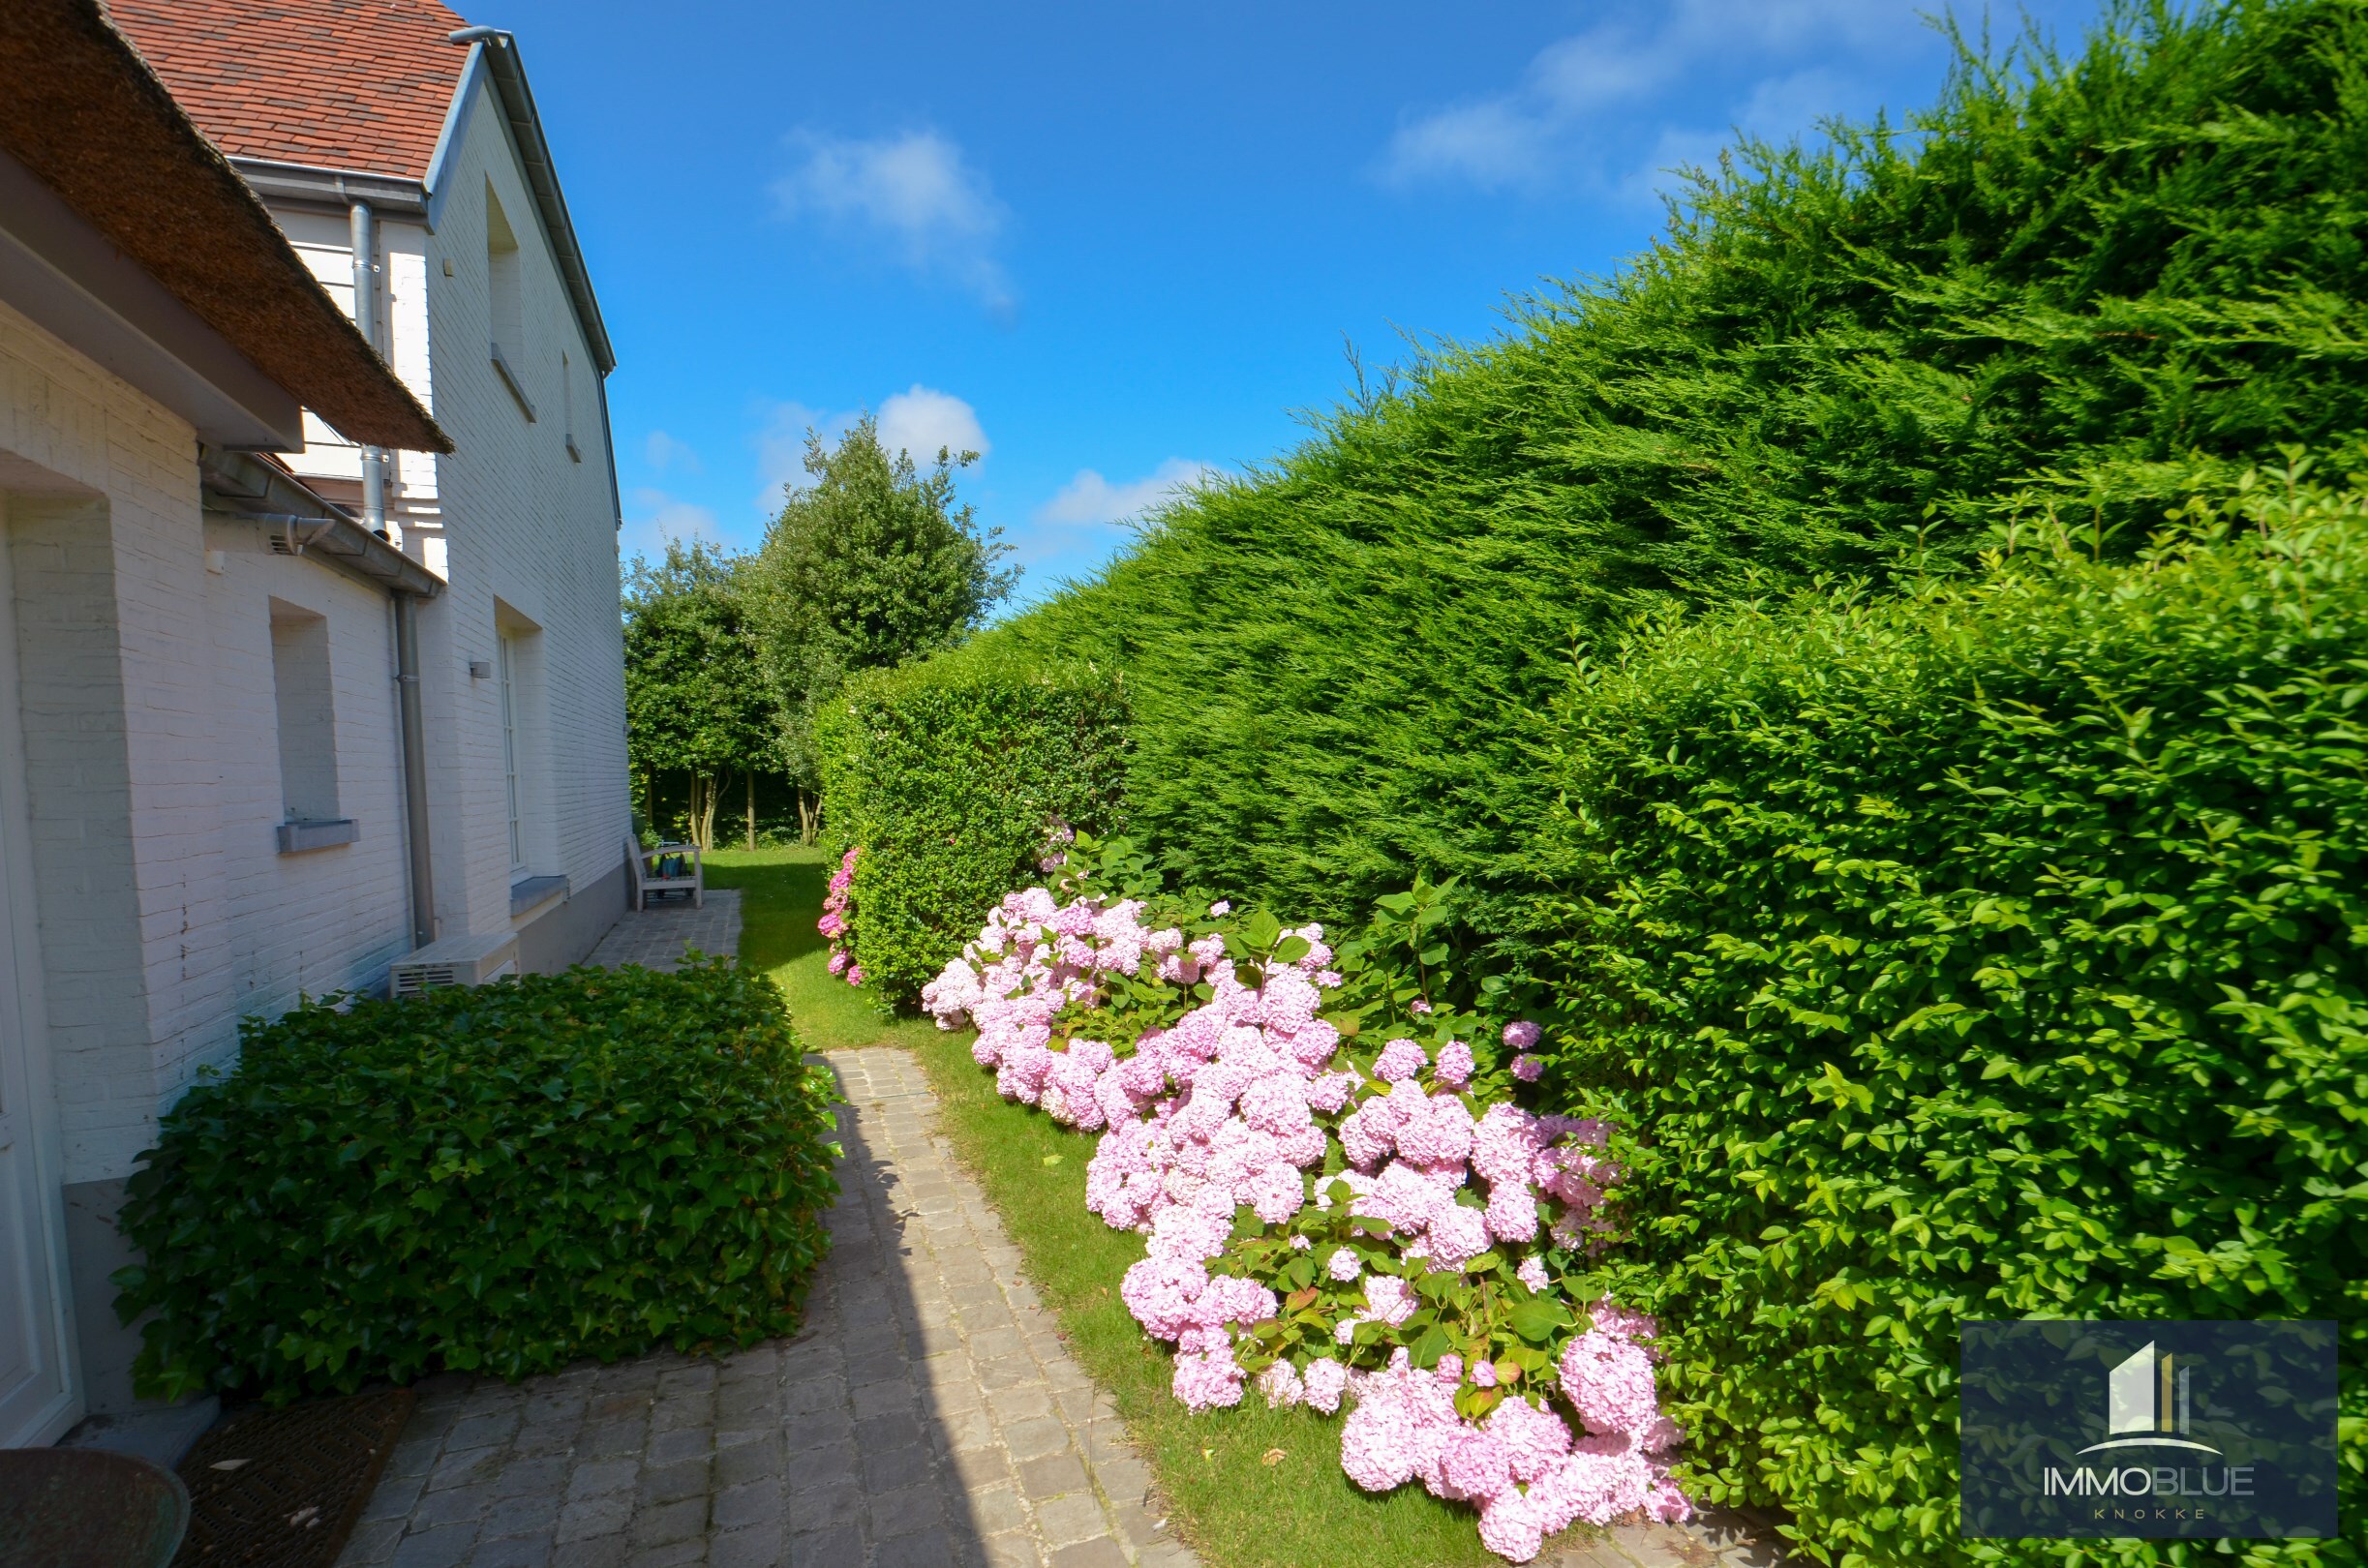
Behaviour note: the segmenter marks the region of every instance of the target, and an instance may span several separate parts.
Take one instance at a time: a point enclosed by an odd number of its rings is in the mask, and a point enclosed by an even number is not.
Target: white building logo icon
[[[2174,1358],[2150,1342],[2117,1366],[2108,1375],[2109,1431],[2106,1439],[2080,1451],[2083,1455],[2127,1448],[2172,1448],[2218,1456],[2222,1451],[2191,1438],[2190,1383],[2192,1367],[2174,1364]]]

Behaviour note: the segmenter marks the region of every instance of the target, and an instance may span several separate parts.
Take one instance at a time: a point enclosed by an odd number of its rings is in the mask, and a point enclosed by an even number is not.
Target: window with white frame
[[[268,604],[283,819],[289,823],[329,821],[340,818],[334,709],[327,622],[321,615],[274,598]]]
[[[522,748],[519,720],[517,638],[505,632],[498,636],[498,668],[509,859],[513,873],[525,870],[527,862],[527,839],[523,818],[520,763]]]

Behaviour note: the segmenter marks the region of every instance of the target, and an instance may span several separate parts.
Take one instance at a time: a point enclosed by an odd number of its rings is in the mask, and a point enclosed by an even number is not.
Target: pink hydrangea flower
[[[1349,1370],[1344,1363],[1327,1359],[1321,1359],[1308,1362],[1301,1374],[1304,1402],[1321,1412],[1329,1414],[1337,1411],[1348,1383]]]
[[[1208,916],[1212,919],[1221,918],[1230,913],[1232,907],[1230,901],[1221,899],[1211,904],[1208,909]]]
[[[1362,1264],[1356,1253],[1348,1247],[1340,1247],[1332,1252],[1326,1262],[1326,1273],[1333,1282],[1344,1283],[1353,1282],[1362,1274]]]
[[[1453,1040],[1441,1047],[1435,1065],[1435,1075],[1440,1086],[1450,1091],[1461,1091],[1467,1086],[1475,1069],[1474,1057],[1470,1044],[1460,1040]]]
[[[1377,1059],[1375,1070],[1376,1075],[1385,1081],[1396,1082],[1412,1078],[1428,1062],[1428,1056],[1417,1043],[1409,1038],[1388,1040]]]
[[[1505,1025],[1501,1037],[1503,1045],[1517,1052],[1525,1052],[1534,1048],[1541,1037],[1540,1025],[1529,1020],[1519,1020]]]
[[[1511,1067],[1512,1075],[1520,1081],[1533,1083],[1541,1079],[1544,1064],[1539,1056],[1524,1054],[1517,1057]]]

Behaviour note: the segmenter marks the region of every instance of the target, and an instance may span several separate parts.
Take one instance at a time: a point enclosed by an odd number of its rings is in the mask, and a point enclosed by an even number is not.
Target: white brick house
[[[522,967],[551,971],[582,958],[623,910],[627,801],[614,483],[601,381],[613,360],[512,45],[498,35],[447,41],[461,20],[425,0],[116,3],[14,0],[0,21],[0,1444],[49,1441],[85,1412],[130,1409],[134,1335],[115,1326],[108,1274],[131,1258],[111,1226],[125,1176],[198,1070],[233,1061],[241,1017],[277,1014],[305,994],[382,988],[390,960],[438,936],[515,933]],[[241,117],[240,100],[302,128],[309,163]],[[383,486],[366,484],[366,453],[386,450]]]

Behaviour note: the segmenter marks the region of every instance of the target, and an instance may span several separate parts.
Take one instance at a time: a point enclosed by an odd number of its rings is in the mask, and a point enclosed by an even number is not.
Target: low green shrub
[[[406,1000],[307,1005],[273,1022],[250,1021],[236,1070],[193,1088],[165,1119],[158,1145],[132,1178],[120,1226],[148,1261],[116,1276],[125,1321],[153,1310],[136,1373],[144,1392],[167,1398],[222,1389],[285,1399],[452,1368],[517,1377],[593,1358],[754,1342],[789,1331],[828,1241],[819,1215],[835,1191],[832,1077],[805,1063],[772,982],[759,973],[710,961],[675,974],[582,971]]]
[[[2228,535],[2120,566],[2066,558],[2000,562],[1976,584],[1878,603],[1837,598],[1658,627],[1582,675],[1564,710],[1565,836],[1594,891],[1561,907],[1573,1011],[1554,1077],[1635,1131],[1633,1237],[1617,1252],[1615,1295],[1663,1318],[1666,1402],[1690,1437],[1698,1496],[1789,1509],[1810,1556],[1840,1564],[2200,1562],[2222,1543],[1963,1541],[1956,1497],[1958,1326],[1963,1317],[2324,1318],[2342,1322],[2343,1542],[2247,1543],[2246,1563],[2357,1564],[2368,1538],[2368,504],[2272,487]]]
[[[996,899],[1034,877],[1051,839],[1067,829],[1105,833],[1117,829],[1128,714],[1127,690],[1108,668],[1017,661],[974,646],[916,665],[856,677],[820,715],[817,731],[829,832],[840,847],[859,847],[843,946],[885,1007],[908,1002],[972,936]]]

